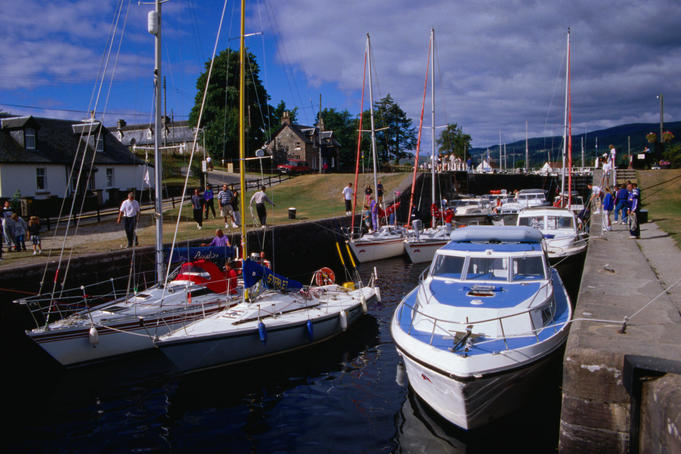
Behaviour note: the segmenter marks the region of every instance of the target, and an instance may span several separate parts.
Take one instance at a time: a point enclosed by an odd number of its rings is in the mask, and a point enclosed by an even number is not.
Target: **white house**
[[[29,116],[7,116],[0,119],[0,198],[11,198],[18,192],[21,197],[47,198],[68,196],[76,189],[78,172],[83,162],[80,185],[92,191],[101,191],[103,202],[107,202],[111,190],[144,189],[145,165],[112,135],[99,121],[93,120],[75,123],[68,120],[52,119]],[[69,183],[69,175],[73,175]]]

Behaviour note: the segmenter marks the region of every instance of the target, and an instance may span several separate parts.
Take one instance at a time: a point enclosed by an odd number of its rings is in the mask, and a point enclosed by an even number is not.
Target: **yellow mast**
[[[242,256],[244,260],[247,258],[246,235],[245,210],[246,185],[245,182],[245,93],[245,46],[244,42],[245,28],[245,0],[241,0],[241,15],[240,38],[240,69],[239,92],[239,127],[240,185],[241,191],[240,206],[241,238]]]

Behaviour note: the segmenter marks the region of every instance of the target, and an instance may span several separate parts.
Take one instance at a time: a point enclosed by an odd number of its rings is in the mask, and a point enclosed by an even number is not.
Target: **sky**
[[[345,0],[257,0],[247,2],[246,33],[259,33],[245,40],[261,67],[261,77],[274,105],[283,99],[290,108],[297,107],[300,124],[313,124],[322,95],[322,108],[346,109],[355,116],[360,112],[363,62],[367,32],[371,37],[374,101],[390,94],[418,127],[421,109],[430,29],[435,28],[435,126],[456,123],[472,136],[474,147],[492,146],[525,138],[526,121],[530,137],[563,134],[567,29],[571,29],[571,78],[572,132],[578,134],[626,123],[660,121],[660,93],[664,98],[664,121],[678,121],[681,116],[681,9],[674,0],[469,1]],[[147,31],[147,13],[153,6],[129,0],[52,0],[0,0],[0,112],[80,120],[91,110],[109,126],[121,117],[129,124],[152,122],[153,94],[153,37]],[[163,5],[163,72],[166,77],[166,110],[177,120],[186,119],[194,103],[197,79],[212,54],[224,3],[212,0],[171,0]],[[228,0],[217,50],[237,47],[239,2]],[[422,150],[430,150],[431,100],[428,86]],[[368,105],[368,85],[364,108]]]

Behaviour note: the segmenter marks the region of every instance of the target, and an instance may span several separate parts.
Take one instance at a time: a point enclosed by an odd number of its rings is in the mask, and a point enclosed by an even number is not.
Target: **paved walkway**
[[[627,225],[614,224],[611,232],[600,233],[600,214],[593,218],[592,234],[585,264],[578,300],[564,358],[563,398],[560,435],[560,452],[626,452],[629,444],[631,398],[623,383],[624,355],[638,355],[679,361],[681,357],[681,283],[666,294],[663,290],[681,277],[681,252],[671,238],[653,223],[642,224],[640,240],[630,239]],[[621,332],[624,317],[630,317],[625,332]],[[641,308],[656,297],[655,301],[639,312]],[[619,321],[607,324],[601,320]]]

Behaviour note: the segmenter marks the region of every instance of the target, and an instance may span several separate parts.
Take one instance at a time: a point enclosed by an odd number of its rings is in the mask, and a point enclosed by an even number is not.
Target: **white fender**
[[[374,289],[376,298],[379,303],[381,302],[381,296],[380,289],[377,285]]]
[[[89,341],[93,348],[97,346],[99,339],[98,331],[95,326],[91,326],[90,330],[89,331]]]
[[[340,325],[343,332],[347,331],[348,325],[347,312],[344,310],[339,313]]]
[[[363,313],[364,314],[365,314],[369,311],[368,310],[366,299],[363,293],[362,292],[361,299],[361,305]]]

